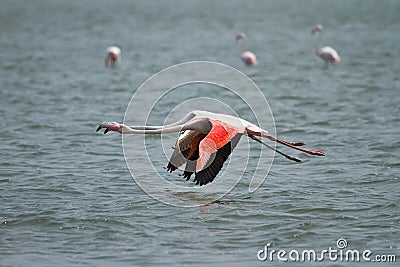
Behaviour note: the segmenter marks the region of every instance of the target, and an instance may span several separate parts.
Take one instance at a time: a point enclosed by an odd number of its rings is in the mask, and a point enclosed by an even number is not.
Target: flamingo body
[[[267,131],[243,119],[229,115],[204,111],[196,110],[189,113],[182,119],[174,123],[164,126],[128,126],[114,122],[104,122],[98,126],[97,131],[104,128],[104,132],[113,131],[123,134],[158,134],[180,132],[180,135],[177,141],[167,167],[167,171],[172,172],[181,166],[186,164],[183,176],[188,181],[193,173],[195,173],[194,181],[199,186],[205,185],[213,181],[222,168],[224,163],[227,159],[239,141],[242,135],[246,135],[252,139],[266,146],[289,159],[299,162],[300,160],[291,156],[287,155],[272,147],[260,140],[256,136],[263,137],[289,147],[312,155],[322,156],[325,154],[321,151],[304,149],[299,147],[304,143],[290,143],[279,139],[269,135]]]
[[[117,62],[121,59],[121,48],[117,46],[111,46],[107,48],[107,51],[105,61],[105,66],[108,67],[115,67]]]
[[[257,59],[255,54],[249,51],[243,51],[240,56],[244,63],[248,66],[257,65],[258,63]]]
[[[338,63],[342,60],[341,59],[337,51],[331,47],[327,46],[320,48],[317,53],[318,56],[324,60],[330,62],[334,63]]]

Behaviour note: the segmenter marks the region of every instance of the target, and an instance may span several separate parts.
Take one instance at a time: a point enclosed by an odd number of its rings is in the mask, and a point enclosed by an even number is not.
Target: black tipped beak
[[[105,135],[108,131],[109,131],[107,127],[104,132]]]
[[[96,130],[97,133],[99,130],[101,130],[102,126],[101,128],[101,125],[99,125]]]

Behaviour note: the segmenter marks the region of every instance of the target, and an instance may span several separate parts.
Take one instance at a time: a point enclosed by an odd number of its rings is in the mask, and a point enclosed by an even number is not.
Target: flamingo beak
[[[96,132],[100,131],[101,129],[105,128],[104,134],[105,134],[109,131],[109,127],[107,126],[103,123],[104,124],[101,124],[97,127]]]

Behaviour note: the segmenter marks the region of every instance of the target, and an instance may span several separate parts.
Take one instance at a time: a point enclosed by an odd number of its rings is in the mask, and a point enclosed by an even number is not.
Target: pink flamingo
[[[167,166],[167,169],[170,173],[186,163],[185,170],[183,173],[183,177],[189,180],[192,174],[195,173],[194,183],[201,186],[206,184],[212,182],[221,169],[242,135],[246,135],[252,139],[264,145],[285,157],[296,162],[300,162],[300,159],[288,155],[270,146],[257,137],[262,137],[308,154],[320,156],[325,156],[322,151],[314,150],[310,150],[299,148],[305,144],[300,142],[294,143],[290,143],[279,139],[269,135],[267,131],[243,119],[229,115],[209,112],[205,111],[196,110],[189,113],[182,119],[174,123],[163,126],[128,126],[114,122],[104,122],[98,126],[97,131],[105,129],[104,133],[114,131],[123,134],[157,134],[181,132]]]
[[[246,40],[246,34],[242,32],[236,36],[236,40],[239,42],[240,41],[242,42],[240,56],[244,63],[248,66],[257,65],[258,63],[256,56],[254,53],[245,50]]]
[[[107,48],[107,52],[105,60],[105,67],[115,67],[117,62],[121,59],[121,48],[117,46],[111,46]]]
[[[331,47],[327,46],[320,48],[320,44],[322,40],[322,33],[323,29],[322,25],[316,25],[311,29],[312,34],[316,34],[314,33],[319,32],[319,37],[317,42],[316,51],[317,56],[318,56],[325,61],[325,65],[328,66],[329,63],[339,63],[341,60],[340,56],[339,56],[337,51]]]

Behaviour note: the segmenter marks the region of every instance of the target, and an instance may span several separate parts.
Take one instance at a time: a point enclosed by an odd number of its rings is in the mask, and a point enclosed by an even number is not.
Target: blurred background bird
[[[243,33],[239,33],[236,37],[237,42],[241,42],[241,47],[240,56],[244,63],[248,66],[257,65],[258,63],[258,62],[254,53],[245,50],[246,42],[246,34],[242,32]]]
[[[116,67],[117,62],[121,60],[121,48],[118,46],[114,45],[107,48],[107,51],[105,61],[105,67]]]
[[[329,63],[338,63],[342,60],[341,59],[337,51],[333,48],[329,46],[320,47],[322,40],[322,33],[323,29],[322,25],[316,25],[311,29],[312,34],[317,34],[315,33],[319,32],[319,37],[317,41],[316,49],[316,53],[319,57],[325,61],[325,65],[328,66]]]

